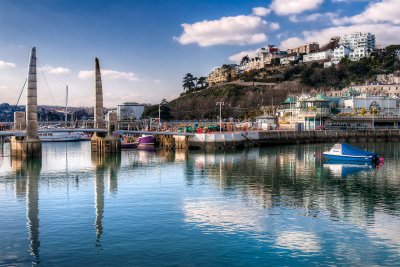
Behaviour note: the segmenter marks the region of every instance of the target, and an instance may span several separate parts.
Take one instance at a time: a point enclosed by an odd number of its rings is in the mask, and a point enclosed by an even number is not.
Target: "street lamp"
[[[220,133],[222,130],[222,105],[224,105],[224,102],[218,102],[215,104],[220,106]]]
[[[161,127],[161,104],[159,104],[159,130]]]

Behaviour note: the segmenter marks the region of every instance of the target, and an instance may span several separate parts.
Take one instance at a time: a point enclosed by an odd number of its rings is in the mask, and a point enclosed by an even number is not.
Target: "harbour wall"
[[[193,149],[232,149],[244,147],[261,146],[280,144],[302,144],[306,143],[347,142],[353,143],[358,142],[379,142],[400,141],[400,130],[386,129],[378,130],[350,130],[346,131],[340,130],[327,130],[305,131],[300,132],[292,131],[262,131],[244,132],[195,134],[186,138],[187,147]],[[183,142],[182,137],[175,137],[175,140],[181,140],[178,142]]]

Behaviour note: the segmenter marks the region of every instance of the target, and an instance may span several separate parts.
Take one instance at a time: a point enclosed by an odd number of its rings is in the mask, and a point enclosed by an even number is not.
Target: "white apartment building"
[[[349,35],[345,35],[340,38],[339,45],[342,45],[352,50],[353,51],[349,53],[349,58],[352,60],[359,60],[360,58],[367,57],[371,54],[370,53],[376,49],[375,36],[374,34],[368,33],[367,33],[356,32]]]
[[[280,58],[280,64],[282,65],[286,65],[296,61],[299,60],[299,56],[297,55],[289,55],[291,56],[287,56]]]
[[[350,52],[349,58],[352,60],[359,60],[359,59],[364,57],[368,57],[372,51],[372,50],[368,49],[370,48],[364,47],[358,47],[353,50],[355,51]]]
[[[366,47],[371,50],[371,51],[376,49],[375,39],[375,35],[370,33],[366,33],[356,32],[349,35],[344,35],[340,38],[339,45],[343,45],[353,50],[360,47]]]
[[[127,102],[117,106],[117,112],[118,120],[136,120],[140,119],[144,111],[144,106],[143,104],[139,104],[135,102]]]
[[[352,51],[349,47],[342,45],[340,45],[340,46],[334,49],[333,52],[332,63],[336,64],[340,62],[341,59],[347,56],[348,57],[349,57],[353,50]]]
[[[332,55],[332,50],[330,49],[328,50],[319,52],[311,53],[304,55],[303,56],[303,62],[307,62],[318,61],[330,60],[330,59]]]

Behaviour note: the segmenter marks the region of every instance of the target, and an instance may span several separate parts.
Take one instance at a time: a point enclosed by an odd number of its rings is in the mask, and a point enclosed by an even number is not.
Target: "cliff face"
[[[277,105],[283,101],[288,93],[296,93],[301,92],[300,86],[290,86],[286,87],[281,84],[278,86],[272,85],[252,86],[248,86],[232,84],[226,84],[224,85],[210,87],[204,90],[186,94],[170,102],[169,105],[173,119],[181,120],[186,119],[216,119],[219,114],[219,105],[216,103],[220,101],[224,102],[222,109],[222,118],[238,118],[253,117],[260,114],[261,106]]]

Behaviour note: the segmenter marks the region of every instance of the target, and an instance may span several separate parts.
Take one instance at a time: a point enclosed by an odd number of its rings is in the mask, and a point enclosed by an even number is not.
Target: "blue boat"
[[[378,154],[364,150],[348,144],[335,144],[331,149],[331,150],[323,153],[326,158],[334,160],[351,161],[376,162],[375,161],[380,161]]]

